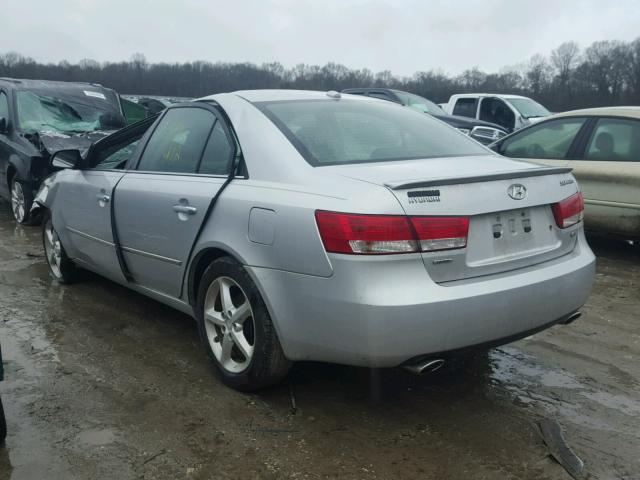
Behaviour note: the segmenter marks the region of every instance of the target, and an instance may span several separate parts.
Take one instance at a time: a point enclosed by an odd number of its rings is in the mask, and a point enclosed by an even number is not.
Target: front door
[[[174,107],[167,110],[149,139],[135,169],[128,172],[117,186],[115,196],[115,222],[125,263],[133,281],[145,287],[176,298],[180,296],[183,277],[192,247],[207,215],[212,201],[227,177],[233,155],[229,133],[213,107],[201,105]]]
[[[55,209],[53,221],[64,244],[69,256],[108,278],[122,283],[126,281],[117,253],[112,221],[113,194],[115,187],[125,174],[123,169],[135,150],[147,126],[139,126],[123,130],[97,143],[89,152],[87,168],[80,170],[65,170],[58,173],[59,183],[63,184],[58,191],[58,201],[62,208]],[[60,231],[59,225],[64,225],[64,229]]]
[[[125,279],[118,261],[111,224],[111,201],[114,188],[123,175],[122,171],[66,170],[59,173],[59,189],[56,201],[61,207],[54,210],[53,223],[62,239],[69,256],[73,259],[108,278],[123,283]],[[60,231],[58,225],[64,225],[64,231]]]
[[[499,153],[512,158],[518,158],[555,167],[565,167],[568,163],[568,157],[578,136],[586,122],[585,118],[569,117],[544,122],[525,129],[507,138],[500,147]]]
[[[509,131],[513,131],[515,124],[515,115],[511,109],[502,99],[494,97],[486,97],[481,100],[479,115],[479,119],[485,121],[496,124],[501,126]]]

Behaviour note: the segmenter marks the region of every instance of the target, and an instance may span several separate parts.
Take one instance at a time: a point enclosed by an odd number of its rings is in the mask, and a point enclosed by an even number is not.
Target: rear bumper
[[[581,231],[574,252],[557,259],[515,271],[445,284],[436,284],[427,276],[423,263],[412,255],[369,258],[335,255],[330,257],[334,273],[329,279],[247,266],[262,292],[273,319],[286,356],[292,360],[312,360],[373,367],[394,367],[415,357],[444,352],[455,351],[482,344],[506,343],[526,334],[552,325],[581,307],[590,293],[595,273],[595,259]]]

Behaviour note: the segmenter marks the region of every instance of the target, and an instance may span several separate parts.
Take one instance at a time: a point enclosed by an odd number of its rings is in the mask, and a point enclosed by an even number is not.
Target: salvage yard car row
[[[51,155],[52,174],[45,179],[28,213],[43,220],[43,244],[52,275],[62,283],[80,280],[87,269],[194,316],[197,321],[203,343],[224,383],[239,390],[253,390],[281,381],[294,361],[311,360],[375,367],[403,366],[415,373],[432,370],[464,350],[489,348],[577,318],[593,282],[595,260],[584,238],[582,195],[568,168],[543,167],[498,156],[460,132],[417,110],[368,97],[319,92],[268,90],[221,94],[169,107],[161,113],[113,133],[85,148],[64,145]]]
[[[373,367],[404,367],[415,373],[432,370],[464,351],[489,348],[577,318],[593,282],[595,261],[583,234],[583,196],[568,165],[543,166],[499,156],[460,132],[407,103],[379,100],[367,94],[265,90],[213,95],[196,101],[169,105],[164,111],[102,138],[78,144],[70,124],[77,125],[80,139],[113,124],[115,115],[80,115],[84,102],[59,102],[43,94],[39,104],[54,117],[42,124],[64,126],[68,131],[59,135],[37,133],[37,139],[56,137],[58,146],[39,158],[44,179],[33,202],[22,200],[23,218],[42,220],[44,251],[53,277],[63,284],[81,280],[88,269],[195,317],[203,343],[222,380],[234,389],[253,390],[281,381],[294,361],[312,360]],[[556,135],[558,144],[566,142],[571,153],[605,148],[600,123],[586,114],[574,136]],[[547,123],[549,132],[558,133],[551,119],[505,137],[492,147],[507,155],[519,156],[553,146],[516,147]],[[73,99],[108,95],[85,86]],[[634,136],[616,152],[636,152]],[[24,136],[22,130],[7,123],[5,135]]]

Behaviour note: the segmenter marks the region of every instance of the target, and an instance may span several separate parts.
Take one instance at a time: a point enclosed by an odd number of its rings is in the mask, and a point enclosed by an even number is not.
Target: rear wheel
[[[32,218],[30,214],[30,210],[33,203],[33,195],[30,189],[21,181],[15,175],[11,183],[11,207],[14,218],[18,224],[32,225]]]
[[[60,283],[66,284],[75,282],[80,279],[81,273],[74,263],[69,259],[59,238],[53,226],[50,214],[47,212],[43,220],[43,243],[46,259],[52,276]]]
[[[213,262],[205,271],[201,280],[196,311],[200,335],[208,354],[212,359],[223,382],[232,388],[243,391],[252,391],[272,385],[283,379],[289,371],[291,363],[285,358],[265,303],[254,283],[242,266],[229,257],[223,257]]]

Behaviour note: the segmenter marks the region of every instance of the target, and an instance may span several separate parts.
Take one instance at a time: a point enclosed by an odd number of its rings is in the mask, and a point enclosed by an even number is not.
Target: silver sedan
[[[47,179],[37,196],[36,207],[44,216],[42,237],[52,275],[63,284],[79,279],[82,270],[90,270],[194,316],[207,351],[225,384],[241,390],[256,389],[282,380],[293,361],[312,360],[373,367],[405,366],[416,373],[437,368],[448,357],[473,348],[490,348],[576,318],[592,287],[595,259],[583,236],[583,198],[569,169],[544,167],[500,157],[442,122],[388,102],[336,93],[268,90],[221,94],[170,107],[158,117],[126,128],[96,143],[84,157],[76,151],[61,151],[53,157],[59,171]]]

